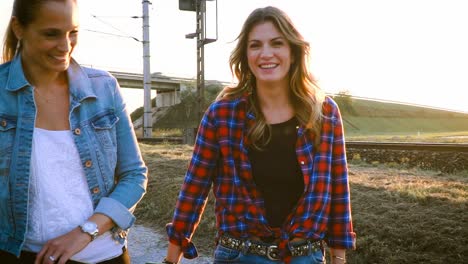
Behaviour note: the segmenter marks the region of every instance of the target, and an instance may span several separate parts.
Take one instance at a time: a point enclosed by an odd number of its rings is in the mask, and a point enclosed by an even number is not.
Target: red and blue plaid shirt
[[[323,116],[320,145],[314,146],[314,134],[300,125],[298,131],[296,146],[297,161],[300,165],[304,179],[304,192],[282,228],[275,230],[269,227],[265,215],[263,200],[254,183],[247,149],[249,144],[247,133],[255,120],[253,113],[249,112],[248,94],[236,99],[222,99],[213,103],[206,112],[200,124],[193,153],[176,206],[173,219],[166,227],[170,242],[181,247],[185,258],[194,258],[199,254],[190,239],[199,222],[206,203],[207,196],[212,186],[216,200],[215,205],[216,223],[219,235],[226,234],[237,238],[264,237],[274,236],[280,238],[280,248],[285,249],[289,239],[295,237],[316,240],[325,240],[329,247],[346,249],[355,247],[355,234],[352,227],[348,175],[342,121],[338,107],[332,99],[327,97],[323,105]]]

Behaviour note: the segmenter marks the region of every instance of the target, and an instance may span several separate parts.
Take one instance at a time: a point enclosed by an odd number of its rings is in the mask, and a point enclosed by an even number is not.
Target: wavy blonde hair
[[[322,113],[322,106],[324,99],[324,94],[317,84],[309,68],[309,63],[310,45],[297,30],[288,15],[281,10],[275,7],[267,7],[255,9],[248,17],[245,22],[239,35],[236,39],[238,43],[231,53],[229,62],[232,74],[236,77],[239,82],[236,86],[226,87],[221,91],[217,98],[218,100],[222,98],[236,98],[247,92],[251,92],[253,96],[249,96],[252,109],[256,116],[257,120],[249,132],[248,135],[255,148],[260,149],[269,142],[271,133],[271,128],[267,123],[259,105],[256,93],[256,82],[255,77],[251,72],[248,65],[247,56],[248,35],[256,25],[266,22],[272,22],[277,29],[285,38],[289,43],[293,57],[291,66],[289,72],[290,99],[293,105],[296,117],[301,125],[303,125],[315,134],[315,144],[317,145],[320,141],[320,136]]]

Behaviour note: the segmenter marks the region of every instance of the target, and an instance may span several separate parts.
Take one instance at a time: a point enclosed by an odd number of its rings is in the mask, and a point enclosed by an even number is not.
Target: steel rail
[[[346,149],[379,149],[402,150],[413,150],[428,151],[441,152],[445,151],[460,152],[468,152],[468,144],[464,143],[425,143],[403,142],[381,142],[359,141],[346,141]],[[158,137],[154,138],[138,138],[138,142],[150,144],[156,144],[164,142],[179,143],[183,143],[183,139],[180,137]]]
[[[380,149],[403,150],[413,150],[428,151],[441,152],[445,151],[462,152],[468,152],[468,144],[462,143],[426,143],[404,142],[378,142],[356,141],[347,141],[346,144],[347,149]]]
[[[136,140],[140,143],[153,144],[157,144],[165,142],[181,144],[183,143],[183,138],[181,137],[162,137],[144,138],[140,138],[140,137]]]

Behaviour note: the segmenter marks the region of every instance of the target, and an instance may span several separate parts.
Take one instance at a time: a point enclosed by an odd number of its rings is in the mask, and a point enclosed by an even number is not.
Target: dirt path
[[[164,258],[166,254],[167,241],[165,237],[157,233],[153,229],[140,225],[134,225],[129,233],[128,242],[128,246],[130,257],[131,255],[132,264],[161,263]],[[212,263],[212,259],[207,257],[199,257],[193,260],[184,259],[179,263],[194,264],[205,264]]]

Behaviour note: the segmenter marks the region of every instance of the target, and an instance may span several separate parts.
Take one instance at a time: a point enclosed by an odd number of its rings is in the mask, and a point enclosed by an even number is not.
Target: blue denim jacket
[[[117,226],[113,230],[115,239],[124,244],[126,237],[126,230],[136,221],[132,213],[136,205],[145,193],[147,184],[147,169],[141,156],[131,121],[125,107],[116,79],[107,72],[81,67],[73,59],[67,72],[69,80],[70,99],[69,122],[86,176],[95,211],[111,218]],[[36,110],[33,94],[33,88],[25,78],[21,62],[21,55],[17,55],[12,61],[0,65],[0,249],[19,255],[24,242],[27,225],[28,192],[32,137],[35,124]]]

